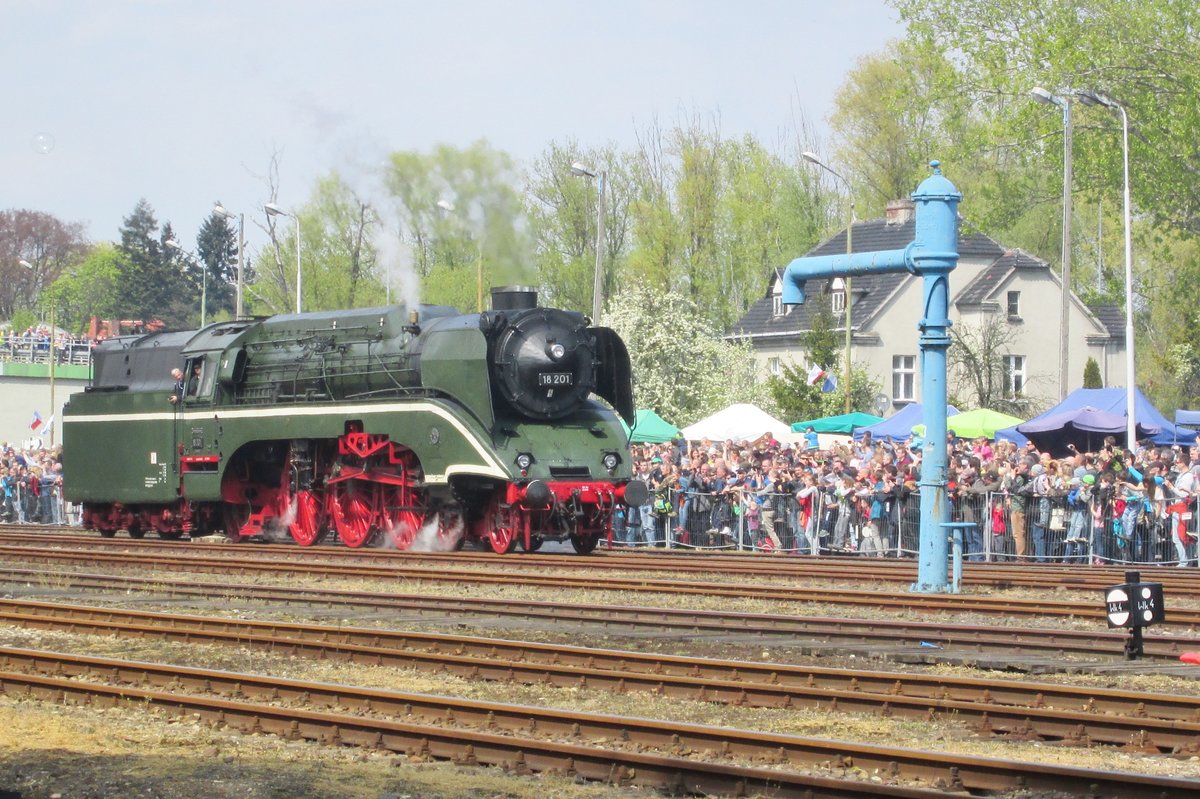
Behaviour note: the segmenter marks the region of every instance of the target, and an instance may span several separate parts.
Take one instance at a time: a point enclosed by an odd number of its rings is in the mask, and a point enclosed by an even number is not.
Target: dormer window
[[[836,315],[844,313],[846,306],[846,296],[845,283],[842,278],[835,278],[830,285],[831,311]]]
[[[772,318],[782,317],[789,308],[785,308],[782,302],[782,280],[776,280],[772,290]]]

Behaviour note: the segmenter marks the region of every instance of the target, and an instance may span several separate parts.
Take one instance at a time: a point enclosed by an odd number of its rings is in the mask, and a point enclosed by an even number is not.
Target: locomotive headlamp
[[[528,471],[532,464],[533,458],[529,453],[521,453],[516,456],[515,463],[516,465],[523,473]]]
[[[565,347],[559,343],[553,343],[548,346],[548,353],[553,360],[560,360],[565,356],[566,352]]]
[[[605,469],[609,471],[610,473],[615,471],[620,461],[619,457],[615,453],[609,452],[604,455],[602,459],[602,463]]]

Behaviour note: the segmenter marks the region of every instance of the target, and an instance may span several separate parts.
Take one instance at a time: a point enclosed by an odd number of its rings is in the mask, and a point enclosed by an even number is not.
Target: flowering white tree
[[[650,408],[675,425],[685,426],[736,402],[752,402],[772,414],[776,409],[764,380],[760,380],[749,343],[729,343],[706,322],[691,299],[680,293],[655,291],[636,283],[622,290],[608,302],[603,322],[617,331],[629,348],[633,369],[635,402],[638,408]]]

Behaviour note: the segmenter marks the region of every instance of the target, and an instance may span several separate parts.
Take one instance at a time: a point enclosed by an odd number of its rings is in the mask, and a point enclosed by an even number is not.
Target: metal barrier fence
[[[915,492],[873,510],[874,495],[838,499],[829,490],[819,490],[806,500],[793,494],[768,494],[673,492],[656,495],[648,506],[620,509],[614,522],[614,543],[627,545],[712,550],[733,550],[815,555],[858,554],[898,557],[916,556],[919,546],[919,495]],[[1064,496],[1011,497],[1001,492],[956,495],[951,503],[950,521],[975,523],[963,538],[963,558],[972,561],[1027,561],[1090,564],[1197,564],[1197,541],[1200,537],[1200,516],[1194,504],[1107,501],[1071,506]],[[79,525],[79,506],[63,501],[61,485],[47,480],[34,489],[27,481],[13,484],[0,506],[0,522]]]
[[[49,339],[42,337],[5,335],[0,343],[0,358],[8,361],[30,363],[47,363],[50,359],[51,348]],[[87,340],[56,341],[54,348],[55,363],[86,366],[90,364],[94,342]]]
[[[857,553],[898,557],[916,556],[919,546],[919,493],[885,502],[872,519],[873,494],[840,500],[828,490],[820,490],[806,501],[791,494],[770,494],[763,497],[738,493],[716,494],[671,491],[666,497],[659,491],[648,505],[620,510],[614,524],[614,543],[631,546],[770,552],[816,555]],[[1003,492],[957,494],[951,502],[949,521],[975,523],[963,536],[964,558],[973,561],[1027,561],[1090,564],[1141,564],[1172,563],[1197,565],[1197,541],[1200,537],[1200,514],[1194,505],[1111,501],[1069,505],[1066,496],[1011,497]]]
[[[61,485],[46,483],[39,486],[36,491],[26,483],[22,482],[12,486],[11,493],[5,493],[0,509],[0,521],[8,523],[31,524],[80,525],[79,506],[63,501]]]

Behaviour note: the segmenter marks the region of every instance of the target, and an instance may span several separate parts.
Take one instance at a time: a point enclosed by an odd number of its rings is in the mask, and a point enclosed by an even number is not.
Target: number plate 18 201
[[[563,386],[569,386],[573,385],[573,374],[569,372],[557,372],[553,373],[539,373],[538,378],[538,384],[540,387]]]

